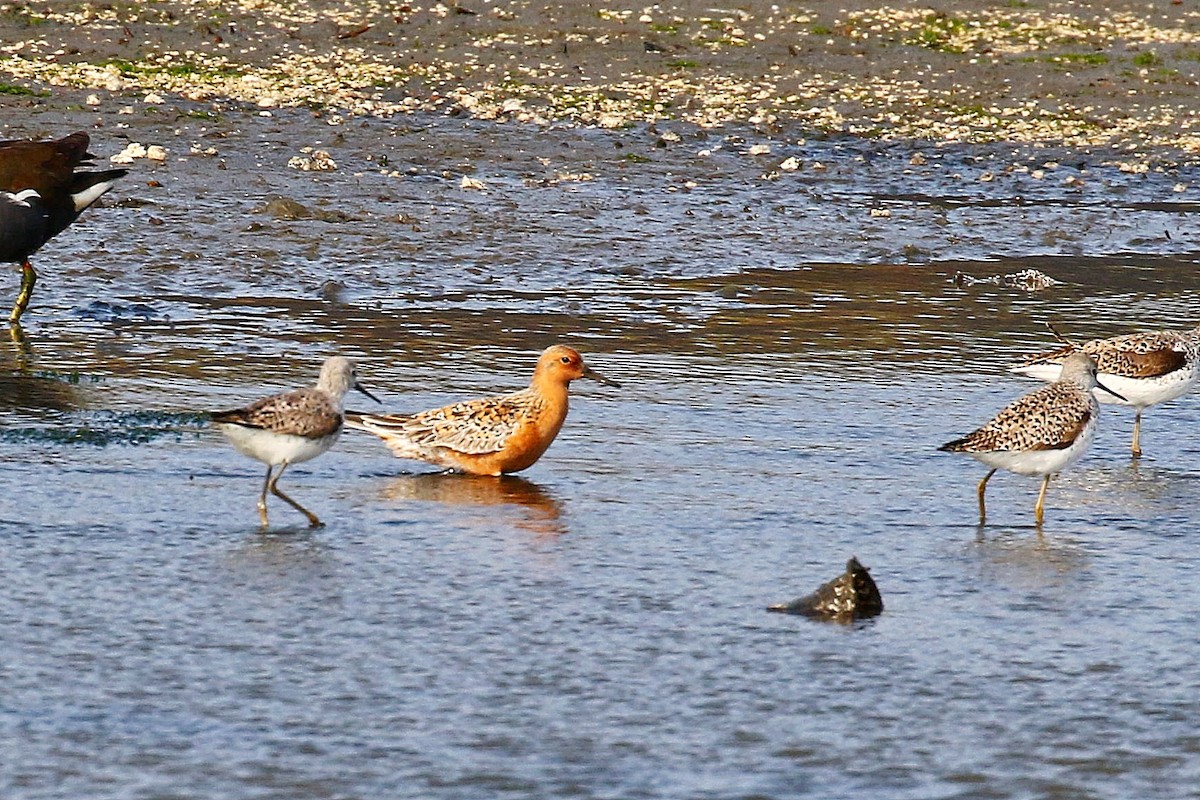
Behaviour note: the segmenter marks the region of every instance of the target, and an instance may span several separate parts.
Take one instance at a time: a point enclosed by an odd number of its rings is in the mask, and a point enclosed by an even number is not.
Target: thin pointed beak
[[[602,384],[617,388],[621,388],[621,384],[611,379],[605,377],[599,373],[586,366],[585,365],[582,377],[594,380]]]
[[[363,394],[377,403],[381,404],[381,401],[374,395],[360,384],[358,382],[354,382],[353,388]]]
[[[1110,389],[1097,381],[1096,387],[1113,396],[1124,402],[1128,402],[1127,398],[1120,394]]]

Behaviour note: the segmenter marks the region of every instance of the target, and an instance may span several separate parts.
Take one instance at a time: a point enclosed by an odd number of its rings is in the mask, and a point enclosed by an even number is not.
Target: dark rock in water
[[[796,614],[845,622],[877,615],[883,611],[883,602],[877,587],[866,568],[853,557],[847,563],[846,573],[821,586],[813,593],[786,604],[779,604],[768,607],[768,611]]]

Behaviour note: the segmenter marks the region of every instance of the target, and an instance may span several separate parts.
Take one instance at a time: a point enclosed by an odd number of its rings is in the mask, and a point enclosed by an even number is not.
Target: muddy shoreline
[[[467,0],[457,3],[175,2],[43,7],[14,3],[0,7],[0,100],[8,117],[42,105],[129,109],[137,116],[147,95],[195,103],[189,115],[255,114],[289,106],[309,107],[331,125],[357,116],[398,117],[419,112],[547,126],[561,124],[617,129],[679,120],[704,129],[744,124],[764,133],[972,143],[1007,142],[1088,149],[1112,148],[1139,162],[1191,161],[1200,151],[1196,112],[1200,90],[1200,12],[1189,4],[1087,3],[1043,2],[874,5],[847,12],[837,3],[774,4],[750,1],[725,10],[704,2],[674,2],[643,8],[564,3],[545,5]]]

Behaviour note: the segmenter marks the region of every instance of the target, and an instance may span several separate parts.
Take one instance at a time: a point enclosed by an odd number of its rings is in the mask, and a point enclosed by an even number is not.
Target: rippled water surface
[[[1194,169],[1127,174],[1100,155],[908,146],[707,133],[540,131],[430,119],[326,127],[298,114],[213,131],[186,120],[165,168],[141,167],[99,208],[39,254],[42,277],[22,340],[3,346],[0,517],[0,796],[7,798],[409,798],[1186,797],[1200,781],[1200,646],[1194,624],[1200,489],[1195,396],[1147,412],[1141,461],[1128,458],[1132,414],[1106,405],[1093,451],[1051,487],[1042,535],[1032,525],[1037,482],[1006,474],[991,481],[988,526],[976,526],[975,485],[985,469],[935,446],[972,428],[1033,384],[1004,371],[1019,356],[1054,344],[1046,320],[1078,339],[1199,322]],[[280,503],[265,534],[253,508],[263,475],[197,416],[314,380],[322,358],[336,350],[358,358],[362,380],[394,411],[412,410],[523,385],[541,348],[571,342],[624,389],[578,381],[568,424],[546,456],[523,475],[496,481],[433,473],[351,430],[328,455],[290,470],[282,485],[329,524],[314,532]],[[764,612],[834,577],[853,554],[871,568],[887,607],[880,618],[846,627]],[[955,286],[956,271],[984,277],[1037,267],[1064,284],[1036,295],[991,285]],[[340,168],[329,174],[286,169],[301,144],[327,146]],[[311,216],[281,219],[267,203],[275,194],[305,205]],[[190,142],[215,145],[217,156],[188,155]],[[462,189],[464,174],[484,182],[486,192]],[[777,170],[793,154],[803,168]]]

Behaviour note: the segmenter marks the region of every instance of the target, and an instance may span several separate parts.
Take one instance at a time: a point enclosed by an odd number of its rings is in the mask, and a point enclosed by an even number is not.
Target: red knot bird
[[[986,521],[985,491],[988,481],[998,469],[1029,476],[1044,476],[1035,508],[1036,523],[1040,526],[1043,520],[1045,495],[1051,478],[1081,457],[1094,438],[1099,409],[1093,390],[1097,388],[1120,397],[1097,381],[1097,366],[1089,356],[1077,353],[1068,356],[1062,361],[1061,376],[1055,382],[1022,396],[999,412],[992,420],[966,436],[942,445],[938,450],[966,453],[992,468],[978,484],[977,490],[981,525]]]
[[[1057,381],[1063,360],[1073,352],[1083,352],[1097,363],[1099,380],[1113,391],[1096,395],[1100,403],[1129,405],[1136,410],[1131,446],[1132,457],[1141,457],[1140,432],[1143,411],[1150,406],[1180,397],[1191,389],[1200,377],[1200,327],[1192,330],[1166,330],[1130,334],[1104,339],[1094,339],[1079,345],[1068,343],[1063,348],[1030,357],[1010,370],[1046,381]]]
[[[82,131],[56,140],[17,140],[0,142],[0,262],[20,263],[22,267],[21,286],[10,315],[10,323],[18,323],[29,303],[38,276],[29,258],[49,240],[68,227],[86,209],[111,188],[115,180],[127,174],[128,170],[79,171],[80,167],[92,166],[93,155],[88,153],[89,137]]]
[[[552,443],[562,426],[568,413],[568,387],[572,380],[585,377],[616,388],[620,385],[589,368],[576,350],[562,345],[553,345],[541,353],[529,387],[507,395],[471,400],[411,415],[346,413],[347,426],[378,434],[397,457],[421,460],[460,472],[496,476],[520,471],[534,464]]]
[[[316,387],[299,389],[269,396],[242,408],[212,413],[210,418],[241,453],[267,464],[268,468],[258,504],[262,526],[268,525],[266,497],[269,491],[305,515],[313,528],[323,525],[317,517],[279,489],[277,483],[289,465],[310,460],[326,452],[336,442],[343,427],[345,395],[352,387],[378,402],[377,398],[358,383],[353,363],[345,357],[335,356],[324,361]]]

